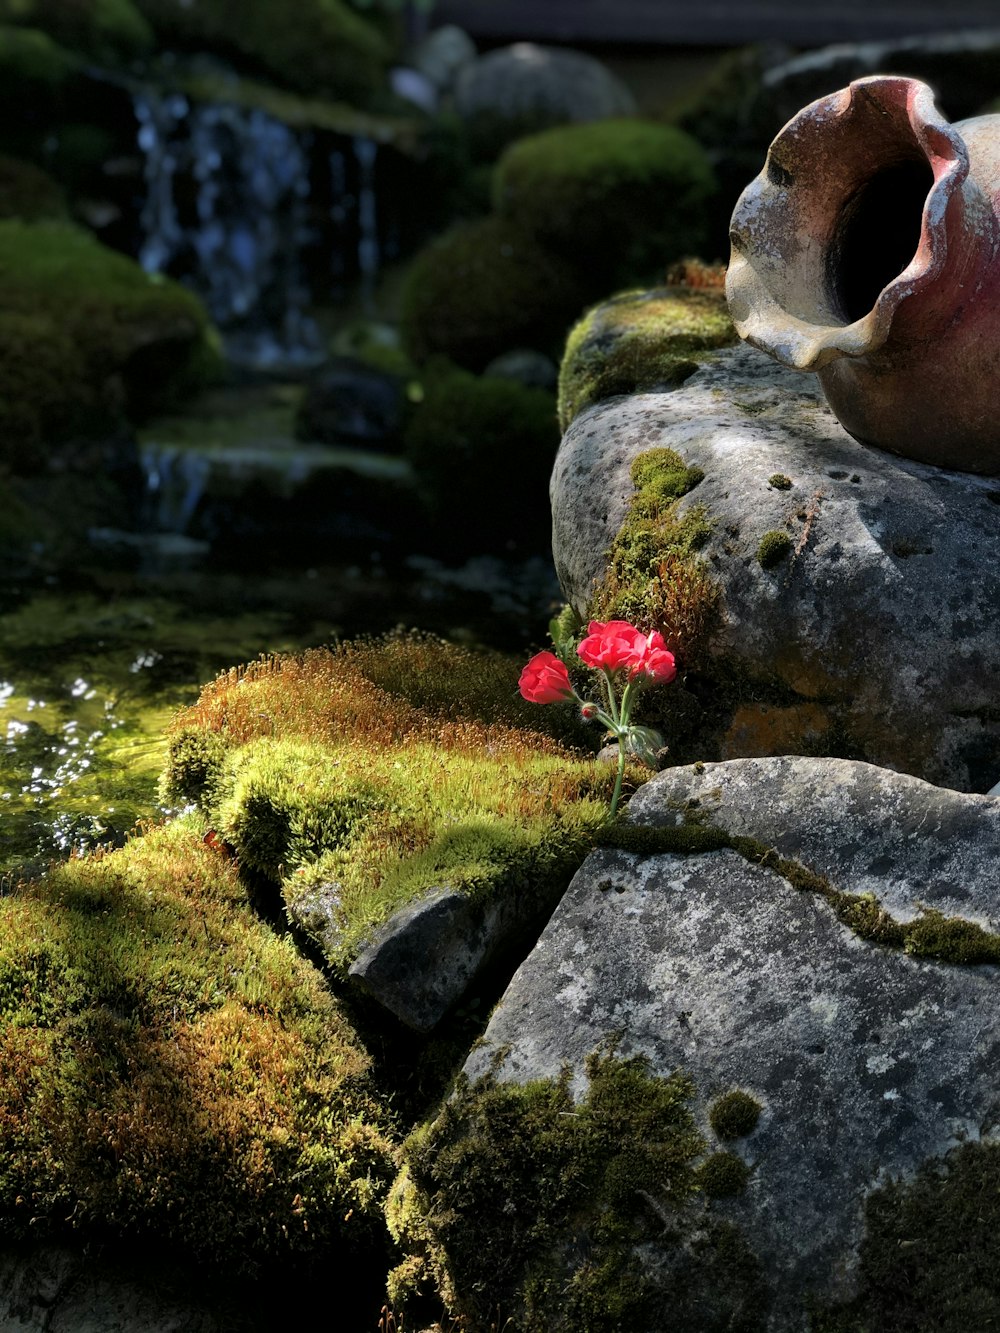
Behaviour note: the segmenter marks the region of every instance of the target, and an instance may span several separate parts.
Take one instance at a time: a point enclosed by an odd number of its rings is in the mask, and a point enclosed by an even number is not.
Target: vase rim
[[[947,218],[949,202],[961,191],[969,171],[969,155],[961,135],[938,111],[931,87],[917,79],[891,75],[873,75],[853,81],[848,87],[810,103],[788,122],[771,143],[763,171],[745,189],[733,214],[732,251],[726,286],[731,315],[740,336],[795,369],[816,370],[840,356],[856,357],[873,352],[884,344],[899,306],[934,283],[946,264],[949,244]],[[838,318],[825,278],[815,279],[815,310],[809,309],[809,292],[800,297],[797,311],[774,288],[796,281],[794,265],[776,261],[768,230],[792,237],[796,231],[796,192],[810,189],[809,170],[789,171],[785,164],[791,160],[801,169],[802,146],[872,110],[882,117],[892,114],[906,121],[911,142],[930,168],[933,179],[922,205],[919,240],[909,264],[881,287],[870,309],[857,319]],[[796,235],[792,249],[803,239]]]

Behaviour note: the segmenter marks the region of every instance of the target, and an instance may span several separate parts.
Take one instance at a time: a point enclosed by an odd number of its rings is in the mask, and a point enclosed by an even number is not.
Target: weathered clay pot
[[[727,291],[731,315],[741,336],[792,368],[817,371],[830,405],[846,429],[859,441],[928,463],[986,474],[1000,474],[1000,116],[984,116],[949,125],[936,109],[931,89],[915,79],[874,75],[809,105],[789,122],[772,143],[763,172],[744,190],[733,215]]]

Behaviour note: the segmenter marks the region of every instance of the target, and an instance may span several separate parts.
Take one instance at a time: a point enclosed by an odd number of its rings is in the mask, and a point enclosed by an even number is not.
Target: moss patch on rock
[[[54,222],[32,224],[8,220],[0,223],[0,461],[28,470],[43,460],[47,446],[72,436],[106,433],[126,416],[136,418],[164,405],[217,372],[218,358],[214,336],[200,302],[176,283],[149,276],[134,262],[105,248],[80,229]]]
[[[577,275],[562,257],[543,248],[525,230],[497,217],[489,217],[461,223],[433,242],[413,260],[402,296],[401,323],[406,348],[419,362],[439,353],[468,369],[478,371],[503,352],[520,346],[550,353],[560,346],[567,330],[585,303],[586,293]]]
[[[251,912],[231,862],[204,844],[199,825],[189,818],[153,831],[104,857],[72,860],[0,897],[0,1128],[5,1148],[0,1166],[0,1228],[8,1237],[57,1237],[66,1231],[151,1237],[244,1273],[269,1260],[349,1251],[372,1242],[394,1160],[389,1120],[369,1081],[367,1057],[317,973]]]
[[[242,61],[250,70],[260,69],[278,82],[305,94],[318,94],[364,104],[380,89],[390,54],[384,38],[374,26],[340,0],[297,0],[293,16],[279,0],[256,0],[252,5],[240,0],[199,0],[191,5],[172,0],[137,0],[138,7],[165,44],[194,49],[206,47]]]
[[[520,721],[531,705],[511,704],[517,667],[499,654],[473,654],[418,636],[270,659],[218,678],[175,723],[164,785],[167,797],[199,801],[243,866],[280,883],[287,903],[311,900],[318,885],[327,885],[336,921],[336,939],[324,932],[323,945],[333,966],[346,969],[371,931],[400,907],[443,885],[485,900],[511,889],[546,892],[569,879],[591,846],[608,807],[613,773]],[[538,710],[533,723],[559,726],[556,710]]]
[[[498,1081],[490,1074],[473,1084],[462,1078],[436,1120],[413,1135],[404,1149],[405,1172],[392,1191],[388,1212],[390,1227],[410,1256],[394,1278],[397,1297],[412,1292],[420,1276],[429,1277],[469,1333],[482,1333],[506,1320],[521,1333],[612,1333],[623,1328],[671,1328],[683,1333],[716,1333],[737,1327],[751,1332],[764,1326],[767,1297],[757,1262],[736,1229],[714,1220],[699,1185],[699,1162],[707,1148],[691,1114],[692,1083],[681,1073],[657,1079],[642,1058],[620,1059],[613,1051],[594,1054],[587,1062],[588,1089],[575,1101],[567,1076],[522,1085]],[[645,1265],[640,1254],[653,1243],[670,1257],[663,1264]]]
[[[721,1140],[728,1141],[748,1136],[756,1128],[762,1108],[759,1102],[751,1095],[739,1089],[735,1089],[720,1096],[712,1103],[709,1113],[709,1122],[714,1132]]]
[[[671,651],[687,666],[696,655],[700,644],[711,628],[720,592],[697,554],[712,529],[704,507],[694,505],[681,512],[679,501],[699,484],[704,474],[698,468],[688,466],[676,451],[659,447],[636,456],[630,474],[636,488],[626,517],[607,555],[609,568],[588,609],[588,615],[599,620],[624,619],[646,631],[659,630]]]
[[[723,291],[712,287],[677,287],[622,293],[588,311],[569,333],[561,366],[559,385],[559,420],[563,432],[581,411],[599,401],[615,395],[675,388],[693,373],[707,352],[736,343],[737,335],[729,317]]]
[[[972,1142],[959,1146],[943,1158],[926,1163],[912,1180],[895,1180],[870,1194],[865,1205],[866,1232],[860,1247],[857,1298],[846,1306],[813,1314],[811,1333],[920,1333],[932,1329],[939,1333],[957,1333],[1000,1326],[1000,1290],[995,1279],[1000,1258],[1000,1146],[993,1142]]]
[[[707,237],[707,208],[717,186],[705,152],[695,140],[677,128],[640,120],[610,119],[592,123],[558,127],[521,139],[508,148],[497,163],[492,186],[496,211],[572,261],[587,276],[591,297],[630,282],[654,281],[672,261],[701,252]]]
[[[793,543],[789,534],[782,530],[769,530],[761,537],[756,554],[756,558],[763,569],[768,570],[780,564],[793,548]]]

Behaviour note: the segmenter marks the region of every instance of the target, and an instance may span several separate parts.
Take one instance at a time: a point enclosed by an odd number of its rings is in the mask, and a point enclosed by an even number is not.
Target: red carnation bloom
[[[529,701],[541,704],[559,702],[572,697],[574,693],[565,664],[551,652],[543,651],[532,657],[523,669],[519,679],[519,690],[523,697]]]

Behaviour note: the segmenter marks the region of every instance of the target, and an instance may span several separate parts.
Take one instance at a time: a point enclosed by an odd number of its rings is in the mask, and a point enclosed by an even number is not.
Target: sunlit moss
[[[518,662],[498,654],[472,653],[417,634],[263,661],[220,677],[175,721],[164,788],[167,799],[198,799],[245,867],[280,883],[291,909],[326,886],[337,918],[338,939],[323,938],[331,963],[346,966],[373,928],[402,906],[434,888],[450,887],[484,900],[512,889],[551,896],[579,865],[606,815],[613,770],[526,725],[528,721],[578,736],[580,724],[569,707],[528,705],[516,692]]]
[[[152,831],[105,857],[70,861],[0,900],[0,1126],[5,1148],[0,1173],[0,1227],[10,1234],[44,1235],[94,1226],[129,1235],[152,1233],[243,1270],[268,1257],[371,1238],[392,1162],[386,1118],[367,1081],[368,1062],[343,1015],[313,969],[249,910],[231,863],[203,844],[198,826],[184,821]]]
[[[559,390],[559,420],[563,432],[580,412],[597,402],[616,395],[676,388],[698,368],[698,364],[712,351],[738,341],[720,289],[675,287],[622,293],[589,310],[570,331],[560,369]]]

